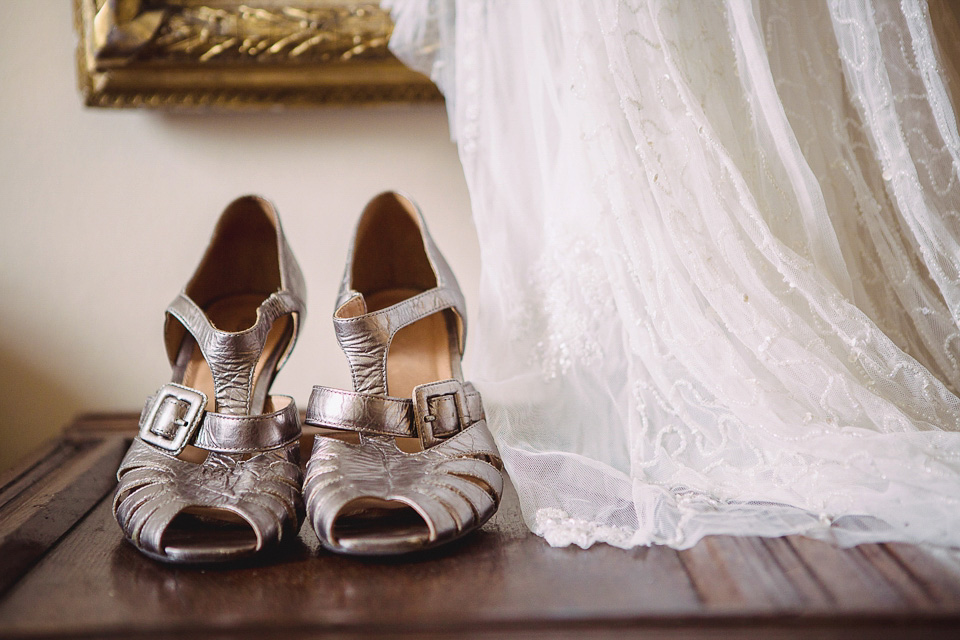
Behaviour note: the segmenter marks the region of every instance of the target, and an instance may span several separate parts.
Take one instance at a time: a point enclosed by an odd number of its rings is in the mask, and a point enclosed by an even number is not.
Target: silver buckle
[[[446,381],[430,383],[414,387],[413,404],[414,422],[422,444],[424,448],[434,445],[441,441],[468,427],[469,416],[465,393],[461,382],[452,379]],[[439,435],[434,434],[433,426],[438,417],[430,413],[429,400],[446,396],[454,396],[459,426],[458,431]]]
[[[139,437],[144,441],[162,449],[178,454],[182,451],[192,438],[200,424],[207,404],[207,396],[202,392],[174,383],[168,383],[162,387],[155,396],[149,411],[140,426]]]

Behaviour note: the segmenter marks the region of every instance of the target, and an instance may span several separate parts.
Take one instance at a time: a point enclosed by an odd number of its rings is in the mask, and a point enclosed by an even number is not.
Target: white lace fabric
[[[683,549],[712,534],[777,536],[798,533],[847,546],[869,541],[908,541],[960,547],[960,136],[927,6],[922,0],[829,0],[825,2],[606,0],[393,0],[395,53],[433,76],[445,93],[468,184],[482,253],[480,321],[472,338],[471,377],[479,388],[529,527],[553,545],[668,545]]]

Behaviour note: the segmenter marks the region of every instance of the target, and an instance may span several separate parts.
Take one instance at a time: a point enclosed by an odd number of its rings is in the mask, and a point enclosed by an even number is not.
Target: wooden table
[[[600,638],[634,636],[649,638],[960,638],[960,553],[895,544],[867,545],[845,551],[799,537],[773,539],[713,537],[682,553],[661,546],[625,551],[601,545],[589,550],[551,548],[522,525],[515,491],[509,488],[499,513],[482,530],[459,544],[408,560],[369,560],[341,557],[320,551],[312,530],[305,524],[298,540],[274,556],[230,568],[177,568],[150,561],[124,542],[111,513],[114,472],[136,428],[134,415],[81,416],[58,440],[0,479],[0,638],[80,637],[419,638]]]

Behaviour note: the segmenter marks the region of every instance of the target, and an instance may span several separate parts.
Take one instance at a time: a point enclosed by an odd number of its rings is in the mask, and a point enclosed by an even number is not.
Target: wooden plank
[[[810,572],[829,594],[836,606],[843,611],[871,611],[875,612],[894,611],[906,612],[911,610],[909,600],[896,588],[887,581],[883,573],[879,571],[854,549],[842,550],[828,543],[799,536],[789,536],[784,539],[794,548],[798,556]]]
[[[784,577],[792,586],[798,595],[799,600],[805,613],[835,610],[835,603],[823,585],[804,563],[795,550],[785,538],[763,538],[763,544],[775,560]]]
[[[0,487],[0,510],[15,499],[22,496],[36,483],[44,479],[52,472],[60,467],[68,459],[77,453],[78,445],[60,440],[54,440],[41,446],[32,454],[25,459],[25,463],[16,466],[5,475],[4,480]]]
[[[364,560],[322,552],[308,524],[283,550],[240,565],[192,568],[163,565],[143,556],[125,542],[110,510],[114,473],[136,423],[134,415],[81,418],[55,449],[20,471],[0,494],[0,586],[0,638],[169,636],[174,637],[387,638],[615,638],[640,635],[647,639],[710,638],[764,639],[795,638],[953,638],[960,627],[960,552],[934,552],[907,545],[868,545],[850,551],[798,537],[774,539],[713,537],[682,553],[663,547],[622,550],[600,544],[589,550],[550,547],[523,525],[516,493],[508,482],[502,509],[481,531],[461,542],[416,557]]]
[[[87,437],[92,435],[100,437],[113,434],[122,435],[132,438],[136,434],[139,415],[139,413],[88,413],[79,415],[64,430],[64,435],[68,438]]]
[[[864,544],[848,551],[848,555],[861,557],[866,561],[897,591],[912,610],[917,611],[929,610],[938,608],[937,603],[928,590],[893,556],[880,544]]]
[[[767,542],[760,538],[737,538],[722,536],[713,536],[704,539],[690,549],[681,552],[680,557],[704,605],[711,610],[722,611],[765,612],[775,611],[784,613],[810,611],[812,607],[825,608],[829,603],[822,590],[806,570],[797,576],[796,557],[791,558],[780,544]],[[791,575],[787,575],[783,562],[792,560]]]
[[[172,627],[216,631],[262,628],[280,619],[286,627],[328,630],[398,629],[445,630],[504,628],[522,629],[533,623],[555,630],[592,621],[606,621],[615,626],[626,620],[695,617],[701,608],[673,550],[659,547],[626,551],[601,545],[591,550],[551,548],[522,527],[516,493],[509,490],[500,513],[479,532],[460,543],[412,558],[360,559],[322,552],[309,525],[280,553],[243,565],[197,569],[163,565],[144,557],[124,541],[112,515],[108,497],[0,600],[0,635],[66,632],[95,635],[119,634],[133,627],[153,634]]]
[[[935,549],[926,549],[911,545],[899,543],[882,545],[887,553],[897,560],[926,593],[938,609],[956,610],[960,606],[960,554],[957,550]]]
[[[682,565],[697,593],[699,599],[705,606],[713,608],[736,608],[747,600],[741,591],[736,574],[727,569],[727,563],[724,554],[718,552],[717,545],[709,538],[705,538],[693,547],[679,553]]]
[[[115,486],[114,473],[125,450],[125,442],[121,440],[109,440],[97,445],[74,448],[75,455],[63,462],[57,471],[30,485],[23,495],[7,501],[0,513],[0,593],[11,586],[26,570],[45,554],[48,549]]]
[[[0,472],[0,493],[4,492],[9,485],[23,475],[27,473],[51,451],[61,446],[60,438],[44,442],[11,467]]]

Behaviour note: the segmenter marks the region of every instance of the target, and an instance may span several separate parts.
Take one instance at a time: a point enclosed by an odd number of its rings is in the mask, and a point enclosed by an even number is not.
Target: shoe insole
[[[422,547],[428,543],[430,535],[429,528],[421,515],[414,509],[403,503],[369,498],[363,498],[346,505],[335,520],[333,534],[335,539],[344,549],[357,553],[373,552],[379,549],[386,552],[413,547]]]

